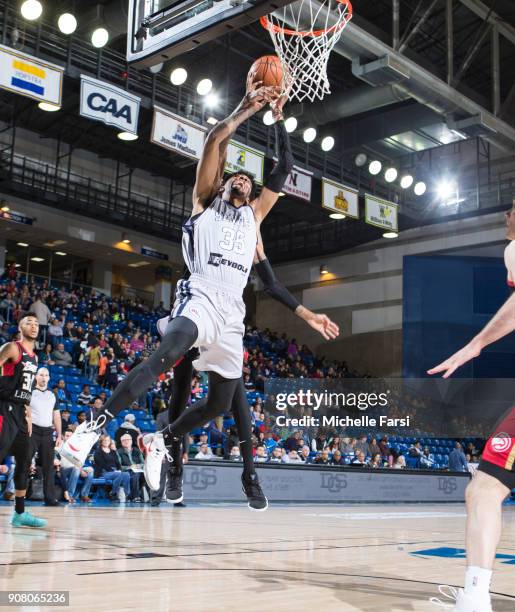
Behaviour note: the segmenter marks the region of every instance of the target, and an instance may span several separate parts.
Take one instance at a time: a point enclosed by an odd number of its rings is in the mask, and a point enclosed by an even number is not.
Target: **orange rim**
[[[345,6],[346,12],[341,22],[341,23],[333,25],[332,27],[325,29],[305,31],[298,31],[287,28],[284,28],[271,22],[266,15],[260,18],[260,23],[265,29],[274,31],[276,33],[282,33],[291,36],[297,36],[304,37],[309,36],[318,37],[341,29],[346,26],[352,17],[353,13],[353,9],[350,0],[336,0],[341,4]]]

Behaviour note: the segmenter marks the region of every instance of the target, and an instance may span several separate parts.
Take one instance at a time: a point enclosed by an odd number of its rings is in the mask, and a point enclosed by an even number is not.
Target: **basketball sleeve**
[[[276,193],[280,193],[289,175],[293,168],[293,156],[291,150],[291,146],[288,132],[286,130],[284,120],[276,121],[274,126],[275,132],[278,161],[264,184],[266,188]]]
[[[278,281],[268,259],[266,258],[258,262],[255,267],[259,277],[263,283],[265,293],[277,301],[283,304],[293,311],[301,304],[286,288],[283,284]]]

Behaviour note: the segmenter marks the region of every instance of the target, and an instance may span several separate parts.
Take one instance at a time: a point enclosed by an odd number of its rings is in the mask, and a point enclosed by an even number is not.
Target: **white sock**
[[[489,593],[492,574],[492,570],[489,570],[474,566],[469,566],[466,571],[465,584],[465,593],[472,596],[480,598],[489,598]]]

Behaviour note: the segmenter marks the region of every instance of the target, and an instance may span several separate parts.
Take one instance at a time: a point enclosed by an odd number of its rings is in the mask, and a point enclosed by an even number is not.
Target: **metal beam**
[[[480,0],[460,0],[461,3],[484,20],[491,24],[496,25],[499,29],[499,33],[513,44],[515,44],[515,28],[504,20]]]
[[[394,50],[398,50],[399,46],[400,28],[400,0],[392,0],[392,32],[393,36],[392,45]]]
[[[468,53],[464,60],[455,77],[452,84],[455,88],[458,85],[463,76],[466,72],[470,66],[473,60],[476,56],[492,28],[492,25],[485,23],[483,27],[483,30],[478,37],[476,41],[468,51]]]
[[[403,52],[407,48],[408,44],[415,34],[419,31],[422,26],[427,20],[430,15],[434,9],[436,5],[439,0],[433,0],[429,7],[427,8],[425,12],[416,24],[405,37],[399,48],[399,52]]]
[[[453,0],[446,0],[446,36],[447,58],[447,83],[451,85],[454,78],[454,33],[453,10]]]
[[[494,115],[498,116],[500,112],[501,104],[500,72],[500,56],[499,33],[498,25],[492,27],[491,46],[492,77],[492,108]]]

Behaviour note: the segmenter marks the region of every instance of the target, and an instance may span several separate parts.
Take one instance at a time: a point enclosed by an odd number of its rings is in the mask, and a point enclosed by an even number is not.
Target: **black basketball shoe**
[[[166,502],[173,504],[177,504],[183,501],[183,490],[182,469],[177,467],[171,466],[168,471],[166,486]]]
[[[253,473],[249,477],[241,476],[243,490],[248,500],[248,506],[251,510],[258,511],[265,511],[268,507],[268,501],[261,488],[257,474]]]

